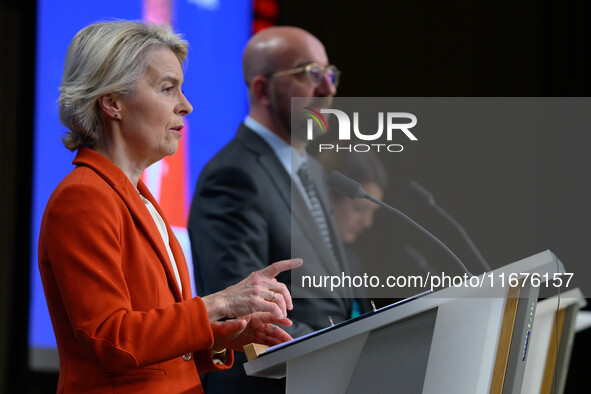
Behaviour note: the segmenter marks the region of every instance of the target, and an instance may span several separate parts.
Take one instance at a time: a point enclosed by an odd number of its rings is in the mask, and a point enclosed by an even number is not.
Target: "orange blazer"
[[[60,366],[58,393],[202,393],[198,374],[215,369],[228,369],[233,361],[233,354],[229,352],[227,365],[213,364],[209,351],[213,344],[213,335],[206,308],[200,298],[192,298],[188,271],[182,250],[160,208],[141,180],[137,188],[156,208],[165,221],[170,239],[170,247],[177,263],[183,290],[181,294],[163,241],[151,216],[134,187],[122,171],[101,154],[82,147],[73,162],[77,166],[56,188],[49,200],[42,221],[39,242],[39,268],[58,347]]]

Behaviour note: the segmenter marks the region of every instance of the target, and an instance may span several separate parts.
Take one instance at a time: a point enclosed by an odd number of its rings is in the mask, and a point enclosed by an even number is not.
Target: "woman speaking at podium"
[[[291,338],[275,324],[290,326],[286,311],[292,308],[291,297],[286,287],[274,278],[278,273],[301,265],[301,260],[281,261],[253,274],[237,284],[211,296],[192,298],[188,271],[181,248],[159,206],[139,177],[153,163],[176,152],[183,130],[183,118],[193,110],[181,90],[183,79],[182,65],[187,55],[187,43],[168,27],[123,21],[96,23],[83,29],[74,37],[67,51],[59,99],[59,119],[69,130],[63,139],[65,147],[76,152],[73,170],[57,187],[48,201],[42,222],[39,243],[39,267],[57,342],[60,361],[58,392],[111,393],[169,393],[202,392],[198,374],[215,369],[227,369],[232,365],[233,352],[252,342],[274,345]],[[219,322],[220,318],[236,318]]]

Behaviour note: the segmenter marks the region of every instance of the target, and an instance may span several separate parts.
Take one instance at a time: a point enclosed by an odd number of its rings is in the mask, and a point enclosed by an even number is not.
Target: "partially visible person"
[[[379,200],[383,198],[387,182],[387,177],[383,166],[377,156],[370,152],[357,153],[353,152],[337,152],[332,150],[320,153],[317,157],[329,173],[335,170],[360,183],[363,189],[370,195]],[[366,199],[352,199],[331,190],[330,195],[331,206],[334,212],[338,230],[341,239],[345,245],[352,244],[362,232],[372,227],[374,215],[379,206]]]
[[[350,247],[362,233],[372,227],[374,216],[378,206],[369,200],[361,198],[357,199],[350,198],[331,190],[330,195],[331,206],[333,210],[339,235],[345,246],[345,252],[350,269],[353,275],[364,275],[362,263]],[[330,150],[320,153],[317,157],[329,173],[335,170],[360,183],[363,189],[370,195],[378,200],[382,200],[387,186],[387,178],[385,170],[377,155],[370,152],[339,152]],[[354,316],[370,311],[370,305],[367,295],[362,289],[357,289],[356,301],[353,305]]]
[[[339,70],[330,64],[323,44],[310,33],[300,28],[283,26],[267,28],[254,35],[246,46],[243,57],[243,71],[249,97],[250,111],[234,137],[205,167],[199,177],[191,209],[188,228],[192,246],[198,294],[208,294],[218,291],[250,271],[262,269],[275,261],[297,256],[307,262],[297,274],[306,275],[340,275],[348,269],[329,204],[324,171],[318,161],[307,155],[305,148],[310,142],[304,134],[291,127],[291,97],[303,97],[307,107],[318,108],[330,106],[339,81]],[[336,324],[351,318],[351,289],[312,288],[308,297],[296,294],[294,308],[289,315],[294,324],[285,330],[295,337],[330,326],[329,316]],[[203,381],[207,393],[227,393],[230,380],[235,393],[285,393],[285,379],[278,380],[248,377],[240,365],[227,373],[210,372]],[[290,287],[294,283],[287,272],[279,279]]]
[[[76,167],[57,187],[47,203],[39,238],[39,268],[58,347],[60,366],[58,393],[201,393],[199,373],[231,368],[234,351],[251,342],[278,344],[292,337],[274,324],[292,325],[286,316],[293,304],[286,286],[274,279],[279,273],[301,265],[301,260],[280,261],[249,275],[239,283],[205,297],[191,298],[189,274],[181,248],[159,206],[139,177],[145,168],[164,157],[175,153],[182,134],[184,117],[193,109],[182,93],[183,73],[181,67],[187,55],[187,43],[167,27],[124,21],[93,24],[81,30],[73,39],[67,51],[59,100],[59,119],[69,130],[63,139],[65,147],[77,153],[73,163]],[[223,318],[236,318],[219,322]]]

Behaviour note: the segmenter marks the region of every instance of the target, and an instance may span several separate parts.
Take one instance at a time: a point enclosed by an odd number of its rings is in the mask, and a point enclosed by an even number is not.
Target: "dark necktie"
[[[309,200],[311,209],[310,213],[311,213],[330,252],[334,262],[337,262],[337,260],[326,217],[318,196],[316,188],[311,178],[307,163],[304,163],[298,171],[298,175],[304,188]]]

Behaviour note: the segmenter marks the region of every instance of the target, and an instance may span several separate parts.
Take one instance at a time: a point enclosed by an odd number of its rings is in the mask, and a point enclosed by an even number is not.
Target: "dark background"
[[[591,86],[587,45],[590,39],[588,13],[582,4],[498,1],[489,4],[465,1],[439,2],[411,1],[375,2],[286,0],[279,2],[278,24],[296,25],[309,30],[324,42],[331,61],[344,72],[338,95],[348,97],[511,96],[589,96]],[[532,134],[509,137],[486,150],[476,152],[468,150],[451,157],[435,150],[426,152],[415,149],[412,160],[398,157],[385,164],[395,180],[386,197],[388,202],[399,201],[409,214],[438,234],[446,234],[449,245],[462,257],[470,254],[457,236],[433,214],[412,206],[400,186],[414,177],[434,192],[439,203],[462,223],[494,268],[548,248],[554,251],[568,267],[569,260],[582,265],[587,256],[591,222],[588,207],[588,137],[584,134],[563,136],[558,129],[555,135],[536,136]],[[0,172],[2,185],[0,191],[0,393],[55,392],[57,377],[51,374],[31,374],[27,368],[27,334],[30,212],[32,159],[35,37],[35,0],[0,0],[1,25],[0,70],[2,92],[0,110]],[[582,392],[587,371],[587,352],[591,347],[589,333],[583,332],[576,337],[567,389],[568,393]],[[412,243],[403,224],[385,215],[378,215],[376,230],[386,229],[381,236],[360,238],[360,247],[379,242]],[[424,246],[426,256],[436,261],[440,255]],[[504,177],[509,168],[515,168],[516,177]],[[478,136],[471,136],[471,143],[481,147]]]

